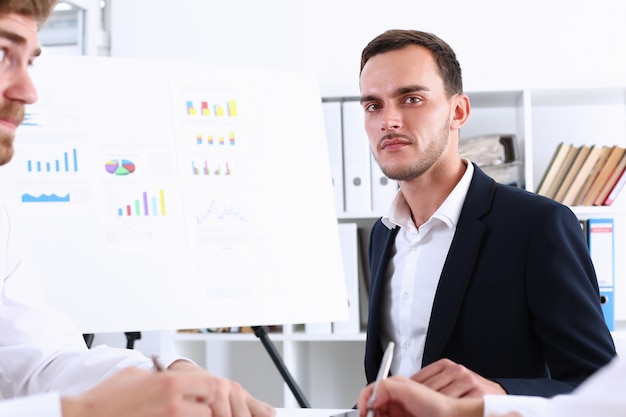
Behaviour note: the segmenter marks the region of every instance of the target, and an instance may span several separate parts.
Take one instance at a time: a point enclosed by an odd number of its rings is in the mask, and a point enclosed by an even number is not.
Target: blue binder
[[[595,268],[599,286],[601,299],[601,304],[606,323],[610,330],[613,331],[615,326],[614,311],[614,296],[615,292],[614,283],[614,222],[612,218],[590,218],[587,222],[588,244],[591,258]]]

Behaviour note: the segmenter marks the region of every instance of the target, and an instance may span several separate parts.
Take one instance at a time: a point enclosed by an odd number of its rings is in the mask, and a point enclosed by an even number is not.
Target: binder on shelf
[[[343,155],[342,134],[341,103],[337,101],[322,103],[326,135],[333,187],[333,192],[336,210],[337,213],[341,213],[345,210],[344,201]]]
[[[615,325],[614,318],[614,296],[615,292],[614,283],[614,222],[612,218],[591,218],[587,220],[588,244],[591,258],[595,269],[601,296],[601,304],[606,323],[610,330],[614,330]]]
[[[376,215],[381,215],[387,212],[398,191],[398,186],[397,181],[389,179],[382,171],[378,163],[371,152],[371,166],[372,206],[372,210]]]
[[[346,286],[347,300],[349,312],[349,319],[346,321],[336,321],[332,323],[332,329],[333,333],[342,334],[356,334],[360,333],[359,282],[358,234],[357,223],[340,223],[338,225]]]
[[[626,151],[626,148],[618,146],[612,146],[606,161],[602,167],[583,200],[581,205],[592,206],[605,183],[615,168]]]
[[[589,174],[582,187],[575,199],[573,205],[582,205],[583,202],[590,188],[598,174],[601,170],[605,163],[609,155],[613,148],[609,146],[603,146],[600,156],[598,160]]]
[[[622,157],[609,176],[606,181],[604,185],[598,194],[593,204],[596,206],[604,205],[604,203],[612,189],[613,189],[623,173],[626,168],[626,152],[622,156]]]
[[[591,147],[587,145],[581,145],[576,153],[575,157],[571,165],[565,175],[561,183],[558,188],[554,198],[557,201],[562,202],[566,194],[569,190],[572,183],[579,172],[591,150]]]
[[[573,145],[561,142],[557,147],[545,172],[543,177],[538,186],[536,193],[542,195],[547,196],[548,191],[552,188],[559,170]]]
[[[589,147],[589,151],[585,159],[578,170],[574,173],[574,177],[568,189],[565,193],[561,200],[562,203],[566,205],[574,205],[576,198],[581,191],[586,181],[600,158],[602,154],[603,146],[593,145]]]
[[[600,297],[602,310],[605,320],[610,331],[615,331],[615,319],[614,315],[615,313],[614,288],[604,287],[600,289]]]
[[[365,133],[363,109],[358,101],[344,101],[342,105],[343,120],[344,178],[345,208],[346,212],[355,213],[372,212],[371,199],[371,187],[370,152],[369,141]]]

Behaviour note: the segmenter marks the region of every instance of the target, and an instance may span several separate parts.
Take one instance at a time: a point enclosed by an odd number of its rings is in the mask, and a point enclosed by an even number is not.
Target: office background
[[[184,61],[311,71],[318,76],[323,97],[358,95],[358,76],[360,51],[371,38],[388,28],[415,28],[434,32],[450,43],[457,53],[464,72],[465,88],[470,91],[557,88],[598,87],[615,84],[624,86],[626,74],[626,27],[621,23],[620,0],[603,0],[592,2],[555,0],[550,2],[535,0],[511,3],[492,0],[435,2],[429,1],[393,0],[383,3],[369,0],[297,2],[282,0],[236,2],[196,0],[157,1],[143,0],[82,0],[72,2],[88,11],[81,17],[78,28],[85,34],[75,45],[60,44],[53,48],[54,52]],[[626,320],[626,291],[617,295],[615,316],[620,320]],[[150,350],[151,335],[147,333],[137,346]],[[112,339],[101,339],[113,344],[123,344],[123,335],[112,335]],[[622,266],[616,268],[616,275],[623,275],[623,259]],[[553,121],[555,125],[568,123],[567,119]]]
[[[456,51],[464,72],[466,88],[472,90],[482,89],[551,86],[581,79],[596,81],[626,74],[626,55],[623,51],[626,29],[621,21],[620,0],[601,0],[593,2],[564,0],[511,2],[488,0],[434,2],[419,0],[391,0],[383,4],[374,0],[344,1],[323,0],[303,2],[283,0],[229,2],[209,0],[75,0],[71,2],[88,11],[80,22],[86,36],[81,46],[88,55],[106,55],[141,58],[182,60],[210,63],[312,71],[318,75],[323,95],[350,95],[358,93],[358,74],[360,51],[371,38],[388,28],[414,28],[434,32],[450,43]]]

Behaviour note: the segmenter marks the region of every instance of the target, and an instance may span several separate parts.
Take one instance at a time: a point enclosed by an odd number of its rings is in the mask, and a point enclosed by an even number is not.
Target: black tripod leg
[[[284,380],[289,387],[294,396],[298,402],[301,408],[311,408],[306,398],[290,373],[271,340],[269,338],[266,326],[251,326],[255,334],[260,339]]]

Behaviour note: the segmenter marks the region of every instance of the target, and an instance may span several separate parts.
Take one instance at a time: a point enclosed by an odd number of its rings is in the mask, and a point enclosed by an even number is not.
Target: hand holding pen
[[[384,353],[374,386],[372,393],[367,402],[367,417],[374,417],[374,406],[378,389],[380,382],[388,376],[391,364],[393,357],[394,345],[395,345],[393,341],[390,341]]]

